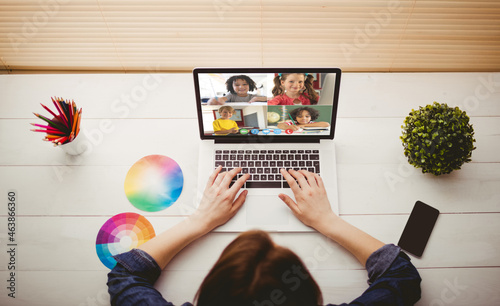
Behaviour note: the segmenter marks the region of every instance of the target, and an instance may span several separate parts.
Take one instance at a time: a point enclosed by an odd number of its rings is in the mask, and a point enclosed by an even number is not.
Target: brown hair
[[[233,107],[229,106],[225,105],[227,106],[223,106],[218,109],[219,114],[221,114],[222,111],[227,110],[227,111],[232,113],[233,115],[235,112],[235,111]]]
[[[201,306],[215,305],[219,306],[230,305],[247,306],[277,304],[286,306],[305,305],[322,305],[322,297],[319,287],[299,257],[289,249],[275,245],[267,233],[259,230],[253,230],[241,234],[226,247],[217,261],[202,283],[195,297],[196,305]]]
[[[306,96],[310,101],[311,105],[314,105],[318,103],[319,97],[314,89],[313,84],[314,78],[311,74],[301,73],[283,73],[278,75],[273,79],[274,85],[272,92],[273,96],[282,95],[285,91],[281,84],[281,81],[285,81],[288,75],[295,74],[301,74],[305,76],[304,84],[305,90],[308,96]]]
[[[246,81],[249,86],[249,90],[250,92],[255,90],[257,87],[256,83],[249,77],[245,75],[237,75],[229,78],[226,82],[226,90],[233,94],[236,94],[233,87],[233,82],[234,82],[239,79],[242,80]]]
[[[294,121],[297,121],[296,118],[298,116],[304,111],[307,111],[311,117],[311,121],[312,121],[316,120],[319,116],[319,111],[310,107],[298,107],[300,108],[296,108],[289,112],[290,116],[292,117]]]

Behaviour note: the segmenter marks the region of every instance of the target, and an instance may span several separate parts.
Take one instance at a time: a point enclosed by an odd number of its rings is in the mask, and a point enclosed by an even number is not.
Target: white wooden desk
[[[94,240],[100,228],[109,217],[122,212],[136,212],[148,217],[158,234],[180,220],[194,204],[196,193],[197,149],[199,145],[192,79],[190,74],[86,74],[78,75],[0,75],[0,241],[0,305],[109,305],[106,283],[108,270],[97,258]],[[340,215],[345,219],[386,243],[397,243],[415,200],[421,200],[439,209],[441,214],[422,259],[412,258],[423,279],[421,305],[500,305],[500,147],[500,73],[437,73],[403,74],[345,73],[342,78],[336,134]],[[476,146],[471,162],[449,175],[438,177],[423,174],[406,163],[399,137],[403,120],[410,110],[435,101],[459,106],[469,114],[475,130]],[[303,258],[321,287],[325,302],[338,303],[351,301],[367,287],[365,270],[347,251],[316,233],[281,233],[272,235],[276,242],[290,248]],[[139,211],[128,202],[123,187],[126,172],[138,159],[151,154],[167,155],[180,163],[185,179],[184,189],[177,203],[164,211],[153,213]],[[183,250],[166,268],[156,287],[176,305],[192,299],[203,278],[224,248],[237,233],[211,233]],[[73,100],[83,109],[82,130],[86,132],[91,143],[89,152],[77,158],[66,156],[62,151],[41,140],[42,134],[31,132],[29,122],[38,122],[31,112],[44,112],[39,103],[49,104],[51,95]],[[9,277],[7,245],[7,192],[11,189],[17,190],[16,267],[16,299],[9,298],[7,287]]]

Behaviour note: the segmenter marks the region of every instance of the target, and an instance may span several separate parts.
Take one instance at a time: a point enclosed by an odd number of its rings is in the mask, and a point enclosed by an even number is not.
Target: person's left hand
[[[250,174],[246,174],[241,177],[230,187],[229,186],[233,177],[237,175],[241,170],[241,168],[235,168],[228,172],[220,173],[222,167],[219,166],[212,174],[209,178],[202,199],[198,208],[191,218],[206,225],[206,230],[210,231],[216,227],[224,224],[234,216],[243,204],[249,191],[245,190],[236,198],[238,192],[248,178]]]
[[[281,169],[280,172],[288,183],[295,197],[295,201],[287,195],[283,194],[279,194],[279,198],[289,207],[297,218],[306,225],[312,227],[321,232],[325,232],[325,228],[333,226],[331,221],[339,218],[333,211],[330,204],[322,178],[317,174],[302,170],[296,171],[292,169],[288,171]]]

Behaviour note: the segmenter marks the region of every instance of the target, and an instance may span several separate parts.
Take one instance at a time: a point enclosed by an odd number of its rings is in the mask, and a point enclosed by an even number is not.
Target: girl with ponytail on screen
[[[268,101],[268,105],[314,105],[318,103],[319,97],[313,87],[314,78],[311,74],[303,73],[280,73],[273,79],[274,87],[272,91],[274,98]]]

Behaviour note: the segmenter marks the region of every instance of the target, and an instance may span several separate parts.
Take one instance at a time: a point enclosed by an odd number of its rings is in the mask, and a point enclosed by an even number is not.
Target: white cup
[[[88,148],[88,143],[86,143],[86,140],[85,133],[79,133],[72,141],[58,146],[59,147],[67,154],[72,155],[78,155],[82,154],[86,152]]]

